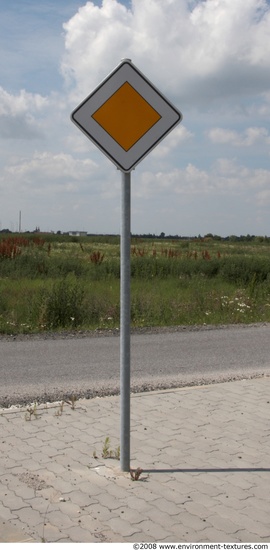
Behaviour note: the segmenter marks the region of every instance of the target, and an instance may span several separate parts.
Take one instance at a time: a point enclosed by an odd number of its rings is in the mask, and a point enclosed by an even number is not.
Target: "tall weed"
[[[82,323],[84,315],[83,312],[83,307],[84,291],[82,286],[74,276],[67,276],[67,277],[55,282],[50,289],[42,289],[40,296],[40,310],[42,314],[40,322],[44,328],[53,329],[73,327],[77,327]]]

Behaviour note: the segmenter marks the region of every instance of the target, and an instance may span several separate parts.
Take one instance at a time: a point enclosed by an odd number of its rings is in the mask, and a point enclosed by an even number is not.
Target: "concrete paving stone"
[[[178,515],[181,510],[182,510],[182,506],[178,505],[173,502],[171,502],[162,496],[162,498],[157,499],[153,502],[155,502],[155,507],[156,507],[162,512],[166,512],[170,514],[171,516],[176,515]]]
[[[93,456],[93,448],[92,443],[84,441],[78,440],[74,441],[69,441],[68,446],[73,449],[73,450],[82,453],[90,455],[88,456]]]
[[[224,506],[224,510],[236,510],[240,511],[244,509],[246,505],[245,501],[237,499],[236,497],[227,494],[227,490],[225,485],[224,490],[224,494],[219,495],[215,500],[215,507],[219,506],[220,508],[218,509],[222,510],[222,506]]]
[[[9,471],[13,469],[18,467],[18,465],[17,461],[8,457],[3,459],[2,463],[6,471]]]
[[[255,543],[260,542],[264,539],[263,538],[257,535],[251,533],[247,530],[245,530],[239,529],[239,530],[235,535],[235,541],[238,542],[245,542],[249,543],[251,542]]]
[[[170,536],[170,532],[163,527],[150,520],[144,520],[144,521],[140,523],[138,527],[140,528],[139,530],[142,535],[142,540],[144,540],[144,534],[149,535],[154,538],[154,540],[162,541],[166,537]]]
[[[0,518],[4,519],[2,520],[7,520],[7,521],[17,517],[16,512],[11,512],[10,508],[7,507],[3,505],[2,501],[0,499]]]
[[[233,515],[233,520],[234,518],[235,524],[237,522],[239,530],[241,529],[245,529],[247,530],[254,535],[257,535],[263,537],[269,537],[270,539],[270,525],[266,526],[262,523],[258,521],[252,519],[252,517],[248,517],[243,513],[239,512],[235,512]]]
[[[126,542],[132,543],[136,542],[138,543],[155,542],[155,543],[157,542],[156,538],[152,537],[149,535],[143,535],[139,532],[133,534],[128,537],[128,541],[126,540],[123,541]]]
[[[193,492],[196,485],[196,483],[194,479],[185,475],[185,479],[183,482],[181,479],[177,479],[177,484],[175,479],[172,480],[167,482],[166,486],[170,487],[171,488],[177,492],[182,496],[184,502],[188,497],[189,499],[192,492]],[[179,475],[178,473],[177,476]]]
[[[217,505],[214,509],[214,514],[218,516],[227,519],[231,519],[235,524],[239,526],[239,522],[241,525],[241,521],[243,521],[243,517],[242,515],[244,508],[244,506],[241,510],[241,508],[238,509],[230,507],[230,505],[223,505],[217,504]]]
[[[108,522],[114,517],[118,518],[118,515],[114,516],[114,514],[111,514],[110,519],[109,517],[108,521],[102,518],[101,522],[100,519],[95,518],[93,514],[89,513],[91,514],[86,514],[81,516],[80,519],[80,527],[81,527],[87,530],[91,533],[93,534],[97,533],[101,533],[104,531],[108,531],[113,534],[115,532],[109,527]]]
[[[27,508],[29,507],[21,497],[16,495],[13,491],[9,491],[2,496],[1,495],[1,500],[2,502],[4,507],[9,508],[13,513],[13,511],[17,512],[19,510],[23,508]]]
[[[221,531],[213,527],[207,527],[201,534],[201,538],[200,542],[224,543],[229,542],[235,542],[237,534],[235,535],[228,534]],[[250,543],[250,538],[249,541]]]
[[[8,473],[4,470],[0,476],[0,495],[1,493],[1,487],[2,489],[5,485],[8,486],[9,486],[10,483],[14,482],[15,479],[16,481],[16,476],[11,472]]]
[[[141,458],[143,461],[143,465],[146,470],[147,467],[151,468],[153,466],[153,462],[154,458],[152,453],[150,451],[149,453],[145,452],[144,454],[143,452],[143,458],[142,456],[137,459],[137,463],[141,464],[140,463]],[[132,457],[137,457],[136,456],[136,447],[135,449],[133,445],[133,449],[131,451]],[[135,461],[135,459],[133,458],[132,462],[131,467],[137,467],[137,465],[133,466],[133,464]]]
[[[210,516],[213,511],[213,509],[209,511],[210,510],[203,505],[204,504],[197,503],[192,501],[192,499],[189,499],[183,504],[183,508],[189,513],[197,516],[201,519],[206,519]]]
[[[50,447],[52,447],[58,450],[69,452],[70,451],[69,447],[67,443],[62,441],[58,439],[51,439],[50,442]],[[41,439],[42,441],[42,438]]]
[[[194,504],[200,504],[202,505],[209,510],[210,514],[212,507],[213,509],[216,505],[216,501],[214,497],[210,497],[207,495],[200,493],[193,489],[190,493],[190,499],[185,499],[185,503],[191,501],[189,502],[194,502]]]
[[[248,516],[257,521],[269,527],[270,519],[270,502],[268,502],[268,512],[266,512],[262,510],[260,510],[253,506],[248,506],[242,509],[241,513]]]
[[[254,488],[244,490],[239,487],[237,487],[232,483],[228,481],[227,484],[227,493],[229,497],[234,497],[239,500],[244,502],[248,500],[249,498],[253,498],[254,494]]]
[[[172,526],[177,525],[179,525],[178,515],[171,516],[169,513],[165,512],[164,511],[161,515],[160,510],[159,510],[154,507],[152,509],[147,512],[146,517],[142,518],[141,517],[141,521],[147,518],[170,531]]]
[[[40,489],[37,494],[38,495],[45,499],[44,500],[49,502],[53,502],[61,496],[61,494],[53,487],[47,487],[45,488]]]
[[[28,470],[19,474],[20,480],[24,482],[28,486],[32,487],[36,490],[40,490],[54,485],[56,477],[54,473],[49,471],[46,466],[46,464],[40,464],[40,468],[34,472]]]
[[[196,481],[196,489],[200,492],[209,496],[210,497],[216,497],[223,492],[220,488],[220,486],[212,485],[211,483],[207,483],[199,480],[198,478]]]
[[[112,511],[107,508],[106,506],[102,505],[98,502],[94,502],[91,506],[82,506],[81,508],[82,514],[91,515],[93,519],[95,519],[101,521],[106,521],[112,518]]]
[[[80,432],[80,430],[76,429],[78,430],[73,429],[72,426],[67,426],[65,431],[60,432],[59,423],[54,422],[56,423],[46,425],[43,430],[44,432],[45,433],[51,437],[53,437],[61,435],[62,437],[65,436],[66,431],[68,431],[69,434],[74,436],[76,437]],[[75,430],[75,434],[74,432]]]
[[[66,514],[59,510],[55,510],[51,511],[49,509],[46,515],[46,521],[51,524],[55,526],[60,530],[74,526],[74,519],[72,519]],[[44,519],[43,517],[43,521],[44,523]]]
[[[58,504],[59,510],[63,513],[67,515],[72,519],[79,520],[81,515],[83,511],[79,505],[73,502],[69,499],[67,499],[63,500],[65,501],[59,500]]]
[[[31,436],[32,437],[27,438],[27,443],[36,450],[36,449],[40,447],[41,443],[40,444],[40,439],[37,439],[35,435],[34,438],[32,433]],[[18,444],[18,440],[17,439],[16,445]]]
[[[66,474],[66,468],[62,465],[53,460],[50,460],[46,465],[47,470],[57,475],[62,474]],[[54,455],[50,455],[49,458],[52,459]]]
[[[243,506],[243,510],[248,506],[254,506],[254,508],[258,509],[270,514],[270,503],[269,499],[263,500],[257,497],[253,496],[251,496],[253,497],[246,502],[246,504],[244,501]]]
[[[36,510],[42,514],[45,515],[47,510],[49,506],[53,506],[53,504],[42,497],[37,495],[38,496],[34,496],[34,498],[26,499],[26,503],[33,509]]]
[[[107,526],[103,526],[101,531],[95,531],[95,536],[99,543],[100,542],[127,542],[125,539],[114,533],[108,528],[105,527]]]
[[[252,472],[247,476],[245,473],[240,472],[239,474],[236,473],[232,474],[231,482],[232,482],[234,486],[241,488],[241,489],[251,491],[253,487],[256,487],[257,485]]]
[[[177,542],[181,541],[190,542],[202,542],[203,538],[203,535],[204,531],[197,532],[190,528],[187,529],[184,525],[177,525],[179,526],[173,525],[172,530],[170,537],[161,542]]]
[[[109,510],[113,511],[118,509],[122,507],[126,501],[125,499],[117,499],[114,497],[110,495],[109,495],[106,490],[106,493],[100,494],[95,496],[95,500],[97,500],[101,505],[106,506]]]
[[[62,496],[63,496],[67,495],[68,499],[73,503],[81,507],[85,507],[95,505],[99,503],[96,496],[89,495],[80,491],[79,489],[75,490],[73,488],[73,491],[66,493],[62,492]]]
[[[178,519],[179,517],[179,522],[186,526],[186,527],[190,527],[194,529],[196,532],[204,530],[208,525],[209,528],[210,524],[207,519],[207,521],[200,518],[195,515],[185,511],[183,511],[179,514]]]
[[[35,450],[36,451],[32,453],[31,457],[33,461],[41,465],[41,466],[47,463],[48,461],[48,456],[45,449],[44,451],[43,449],[44,448],[40,446],[40,448]],[[28,460],[27,458],[26,460]]]
[[[18,484],[18,479],[17,482],[17,487],[15,483],[10,486],[10,490],[11,488],[17,496],[21,497],[24,501],[34,498],[36,493],[34,489],[24,485],[26,484]]]
[[[124,520],[130,523],[130,524],[134,524],[138,525],[139,524],[146,519],[146,517],[145,513],[142,513],[138,511],[129,509],[127,506],[122,506],[114,513],[116,514]]]
[[[91,469],[89,469],[88,472],[88,481],[93,482],[94,485],[101,488],[105,493],[106,487],[110,484],[110,480],[96,472]]]
[[[264,500],[269,500],[269,484],[267,483],[261,483],[260,485],[251,489],[253,495],[259,499]]]
[[[85,480],[78,483],[77,482],[75,489],[80,491],[90,496],[90,497],[94,497],[99,494],[103,491],[103,488],[99,486],[97,486],[94,482],[86,481]]]
[[[173,503],[178,506],[183,504],[186,500],[186,498],[178,492],[163,484],[159,487],[159,492],[158,490],[158,486],[156,486],[156,494],[158,494],[163,498]],[[151,484],[151,490],[152,488],[152,482]]]
[[[36,436],[37,439],[42,441],[44,442],[46,441],[51,442],[53,440],[53,436],[50,432],[49,434],[44,428],[42,431],[37,433]],[[59,431],[56,431],[54,435],[58,435],[58,437],[60,436]]]
[[[66,542],[70,542],[70,540],[66,540],[66,534],[64,533],[60,530],[54,525],[50,524],[47,519],[48,518],[45,518],[44,523],[37,526],[35,530],[35,534],[37,541],[38,542],[43,543]]]
[[[61,464],[66,470],[67,471],[71,470],[77,466],[77,460],[72,459],[68,454],[58,453],[53,459],[56,463]]]
[[[39,512],[40,511],[34,510],[28,505],[16,511],[17,516],[19,521],[29,526],[30,527],[34,527],[38,525],[39,524],[44,522],[44,515]]]
[[[0,519],[0,543],[32,543],[36,541],[26,533],[12,525],[8,522],[2,519]]]
[[[134,510],[139,512],[143,514],[147,514],[148,510],[151,510],[153,505],[152,506],[152,502],[148,502],[143,499],[145,498],[140,498],[134,495],[131,495],[128,499],[128,505],[131,510]]]
[[[215,528],[225,533],[233,535],[239,530],[239,526],[228,518],[221,517],[215,514],[213,515],[208,516],[207,521],[209,523]]]
[[[61,534],[65,537],[68,537],[68,541],[70,542],[79,543],[93,543],[98,542],[98,540],[95,536],[95,535],[89,532],[90,531],[79,526],[74,526],[63,530]]]
[[[109,484],[107,488],[107,494],[117,499],[126,499],[127,497],[127,491],[123,488],[119,487],[118,484]]]
[[[91,514],[100,520],[98,532],[100,536],[97,542],[103,542],[103,533],[113,533],[103,520],[101,512],[107,511],[107,518],[124,520],[138,528],[147,518],[157,523],[159,510],[155,503],[165,498],[180,509],[178,515],[169,515],[167,510],[160,511],[161,521],[165,530],[164,518],[170,518],[170,532],[163,540],[203,541],[207,529],[209,535],[208,518],[202,522],[202,507],[208,509],[210,515],[225,523],[237,521],[238,532],[232,537],[238,540],[245,533],[249,533],[251,540],[266,540],[269,533],[262,528],[268,529],[269,499],[265,493],[267,472],[243,472],[240,468],[263,464],[267,467],[270,447],[269,426],[264,424],[267,416],[261,405],[263,391],[268,400],[270,380],[266,380],[266,386],[262,385],[260,397],[248,404],[249,395],[243,395],[247,388],[258,396],[258,381],[254,380],[245,382],[237,382],[202,388],[189,388],[161,394],[164,406],[160,407],[161,397],[159,393],[136,396],[136,421],[132,430],[132,461],[137,468],[138,462],[145,471],[146,481],[134,483],[125,475],[117,475],[117,465],[102,464],[97,472],[87,467],[92,463],[88,452],[91,429],[95,430],[94,447],[100,454],[106,435],[110,435],[112,443],[118,440],[118,413],[114,409],[119,401],[108,399],[103,409],[103,399],[86,403],[87,412],[69,411],[58,418],[51,416],[52,410],[37,421],[25,422],[23,413],[7,423],[9,429],[8,434],[18,440],[16,432],[20,427],[21,451],[28,456],[23,467],[16,465],[14,457],[8,458],[9,451],[14,453],[14,446],[5,446],[5,456],[0,462],[0,469],[10,475],[8,491],[28,485],[20,481],[19,474],[33,471],[37,475],[43,473],[54,477],[43,477],[47,484],[59,479],[66,487],[69,482],[74,491],[89,498],[88,483],[104,500],[93,495],[91,502],[81,506],[72,500],[59,504],[59,496],[63,495],[52,486],[37,492],[36,499],[43,498],[45,505],[51,501],[59,510],[69,503],[74,529],[77,519],[73,516],[77,505],[82,511],[77,515],[85,521],[83,527],[87,531]],[[50,439],[65,443],[72,448],[73,456],[66,456],[66,449],[60,449],[58,456],[50,445]],[[140,532],[122,540],[156,540],[156,536]],[[107,505],[108,492],[121,506],[110,512]],[[55,425],[58,431],[44,438],[35,436]],[[160,442],[148,447],[148,462],[143,460],[149,441],[154,438]],[[218,471],[221,466],[211,465],[210,460],[225,461],[224,471]],[[32,455],[39,452],[48,460],[33,461]],[[136,438],[136,429],[147,434],[145,439]],[[29,442],[40,439],[38,446],[32,447]],[[230,538],[230,533],[222,533],[222,541]],[[170,453],[170,449],[179,449],[179,460],[175,453]],[[88,433],[80,428],[86,420]],[[117,494],[118,486],[123,491],[121,500]],[[73,422],[78,423],[80,427],[73,432]],[[65,532],[61,541],[71,540]],[[168,420],[173,411],[174,425]],[[232,467],[239,468],[239,472],[229,472]],[[37,501],[36,508],[42,510],[41,503]],[[162,437],[157,436],[162,425]],[[66,434],[69,427],[74,435]],[[31,532],[37,532],[37,528],[33,525]],[[78,440],[83,441],[84,447],[79,445]],[[22,521],[17,520],[17,525],[23,525]],[[255,517],[252,511],[254,507],[257,513]],[[148,405],[149,396],[153,404]],[[208,473],[209,464],[213,471]],[[33,470],[30,464],[39,468]],[[259,516],[260,509],[264,515]]]
[[[106,521],[106,525],[116,534],[121,536],[124,540],[128,540],[129,537],[141,531],[141,526],[143,525],[143,521],[138,527],[138,524],[131,524],[125,520],[119,517],[115,517]]]
[[[130,491],[128,495],[128,498],[130,498],[130,496],[138,496],[138,498],[141,498],[143,496],[145,503],[150,503],[148,504],[154,503],[155,500],[159,498],[160,498],[160,490],[159,488],[159,493],[156,493],[150,489],[146,491],[145,490],[142,486],[141,491],[136,491],[131,487]],[[137,485],[138,485],[137,481],[136,484]]]

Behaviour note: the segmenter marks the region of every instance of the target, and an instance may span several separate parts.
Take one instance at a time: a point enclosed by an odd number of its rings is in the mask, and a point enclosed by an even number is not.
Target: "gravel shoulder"
[[[47,340],[68,339],[112,337],[120,337],[120,329],[103,329],[99,328],[94,330],[62,331],[51,331],[38,333],[22,334],[0,334],[0,341],[8,341]],[[131,335],[148,334],[158,334],[205,331],[230,330],[246,329],[251,327],[258,328],[265,326],[270,326],[270,323],[258,322],[260,323],[242,324],[244,323],[225,325],[185,325],[162,327],[149,327],[131,328]]]

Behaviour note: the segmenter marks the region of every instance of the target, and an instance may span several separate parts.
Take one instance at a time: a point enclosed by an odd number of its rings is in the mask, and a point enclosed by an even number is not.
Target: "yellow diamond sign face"
[[[71,116],[72,122],[119,168],[124,172],[130,172],[182,119],[182,115],[179,110],[170,103],[161,93],[129,60],[123,60],[73,112]]]
[[[92,115],[94,120],[98,122],[111,137],[127,152],[159,119],[160,121],[161,116],[127,81]]]

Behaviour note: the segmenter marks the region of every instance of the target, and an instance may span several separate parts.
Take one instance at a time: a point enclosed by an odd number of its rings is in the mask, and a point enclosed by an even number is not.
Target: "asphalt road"
[[[193,328],[153,331],[131,334],[131,383],[132,391],[146,391],[152,389],[175,387],[192,384],[201,384],[261,375],[270,375],[270,323],[249,326],[231,326],[220,328]],[[36,401],[57,400],[72,393],[78,396],[92,397],[96,395],[119,393],[119,336],[85,336],[77,337],[73,336],[50,338],[12,338],[0,340],[0,375],[1,379],[0,398],[0,406]]]

